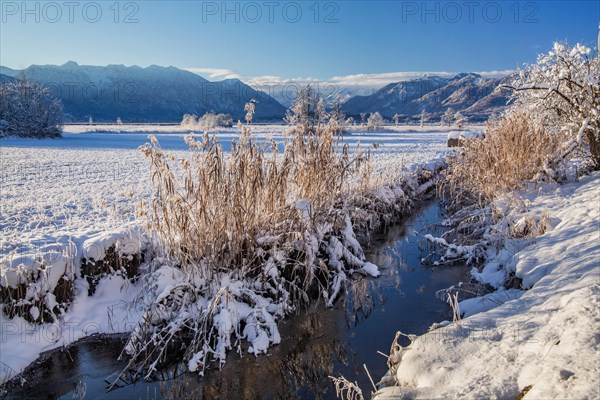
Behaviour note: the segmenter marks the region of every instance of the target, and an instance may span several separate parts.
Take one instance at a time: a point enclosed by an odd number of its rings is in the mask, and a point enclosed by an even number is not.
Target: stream
[[[336,399],[335,389],[329,376],[343,376],[358,383],[367,399],[373,388],[362,364],[366,365],[375,383],[387,372],[386,358],[377,352],[388,353],[396,332],[424,334],[432,323],[452,318],[450,307],[435,297],[436,291],[469,280],[469,268],[463,265],[436,267],[424,267],[420,262],[423,255],[419,247],[422,238],[416,234],[443,219],[438,202],[431,202],[423,205],[401,223],[390,227],[383,233],[371,234],[369,244],[364,248],[367,259],[380,267],[381,278],[354,277],[347,292],[330,310],[320,306],[290,317],[280,323],[281,344],[271,348],[267,356],[239,355],[231,352],[222,371],[212,370],[203,377],[187,373],[177,378],[174,386],[171,379],[164,382],[139,382],[107,392],[105,379],[124,367],[125,363],[117,359],[125,343],[126,337],[92,337],[81,341],[62,351],[55,351],[43,357],[27,369],[23,375],[27,382],[22,386],[13,385],[5,397],[9,399],[161,399],[170,393],[177,399],[183,394],[199,399]]]

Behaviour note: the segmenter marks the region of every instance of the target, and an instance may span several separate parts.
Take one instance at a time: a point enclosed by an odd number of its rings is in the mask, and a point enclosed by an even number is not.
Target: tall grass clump
[[[190,269],[209,279],[214,272],[226,270],[239,272],[239,277],[247,276],[258,263],[263,262],[257,254],[257,239],[269,235],[293,236],[300,231],[313,227],[318,218],[328,215],[343,192],[349,190],[353,175],[365,167],[366,157],[360,153],[350,157],[346,146],[341,146],[331,127],[319,123],[315,125],[298,125],[291,129],[281,146],[271,140],[261,143],[253,140],[249,126],[242,126],[238,141],[233,141],[230,153],[225,152],[216,137],[205,133],[198,139],[193,133],[184,137],[189,147],[189,157],[179,161],[163,151],[156,139],[141,149],[144,155],[150,160],[152,181],[156,196],[152,200],[148,215],[149,228],[157,237],[161,246],[169,257],[186,269]],[[361,181],[367,178],[362,173]]]
[[[516,111],[507,114],[500,118],[487,123],[485,138],[468,140],[465,144],[464,149],[449,159],[447,175],[445,183],[451,197],[456,204],[478,204],[482,206],[487,204],[497,196],[519,188],[524,181],[533,179],[539,172],[548,158],[556,152],[561,142],[561,137],[556,134],[550,134],[544,126],[533,119],[526,112]]]
[[[437,264],[457,262],[480,263],[504,245],[507,238],[520,237],[545,229],[536,227],[545,223],[530,216],[525,220],[521,214],[526,211],[525,203],[512,194],[513,190],[518,190],[528,181],[540,179],[540,173],[549,160],[559,151],[564,138],[555,132],[549,131],[538,119],[534,118],[528,113],[517,108],[487,123],[484,138],[471,139],[466,141],[463,148],[447,159],[446,175],[439,188],[445,198],[445,207],[449,216],[444,224],[448,229],[441,238],[427,238],[439,251]]]
[[[276,320],[317,300],[331,306],[342,290],[347,277],[355,272],[377,276],[377,267],[367,262],[353,229],[355,220],[378,214],[378,208],[371,203],[369,209],[362,213],[355,212],[366,201],[354,195],[370,185],[370,157],[358,149],[351,154],[336,134],[336,126],[322,119],[322,108],[311,87],[302,89],[288,118],[291,125],[282,144],[269,139],[262,143],[253,139],[249,126],[240,126],[239,138],[233,142],[230,152],[225,152],[215,136],[190,134],[185,137],[189,150],[188,156],[180,160],[165,152],[154,137],[140,149],[149,160],[154,196],[140,211],[154,242],[153,259],[147,266],[145,301],[148,307],[133,331],[125,349],[130,361],[126,370],[151,379],[154,371],[174,360],[186,362],[189,370],[201,373],[213,363],[224,364],[227,350],[259,354],[280,340]]]

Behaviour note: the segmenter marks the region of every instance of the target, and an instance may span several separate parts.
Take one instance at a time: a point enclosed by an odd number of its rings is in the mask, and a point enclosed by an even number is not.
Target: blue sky
[[[364,74],[375,77],[385,73],[486,71],[509,70],[535,60],[537,54],[548,50],[554,40],[567,40],[571,43],[582,42],[596,48],[600,15],[600,1],[346,1],[172,1],[98,2],[76,1],[71,7],[62,2],[27,2],[1,0],[0,64],[19,69],[32,64],[61,64],[69,60],[92,65],[118,64],[147,66],[153,64],[190,69],[210,78],[239,77],[246,80],[263,77],[282,79],[299,77],[326,80]]]

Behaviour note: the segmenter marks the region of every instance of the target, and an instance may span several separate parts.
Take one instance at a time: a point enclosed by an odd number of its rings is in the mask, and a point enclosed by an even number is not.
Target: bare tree
[[[340,95],[336,95],[333,100],[331,104],[331,108],[329,113],[329,117],[330,125],[334,130],[336,134],[343,132],[346,124],[346,120],[344,112],[342,110],[343,103],[343,99]]]
[[[363,112],[361,112],[360,115],[361,120],[361,124],[363,125],[367,122],[366,121],[367,114]]]
[[[521,106],[539,119],[549,130],[567,137],[561,150],[544,167],[545,172],[551,176],[555,175],[555,167],[570,156],[576,149],[582,149],[592,162],[595,169],[600,169],[600,62],[598,54],[591,56],[591,49],[578,44],[571,48],[565,43],[556,42],[549,53],[539,56],[536,64],[527,67],[511,85],[504,86],[513,90],[517,106]]]
[[[246,103],[244,109],[244,111],[246,111],[245,119],[247,124],[251,124],[253,119],[253,116],[255,112],[255,106],[256,100],[251,98],[250,102]]]
[[[293,104],[286,114],[285,121],[303,131],[304,133],[315,132],[321,117],[318,104],[319,100],[314,90],[311,85],[306,85],[299,88]]]
[[[467,121],[467,118],[463,116],[463,114],[459,111],[453,115],[453,117],[454,123],[459,130],[464,126]]]
[[[372,130],[376,130],[381,128],[383,124],[383,119],[382,115],[378,112],[373,112],[375,113],[371,113],[367,121],[367,129]]]
[[[420,114],[420,127],[423,127],[425,122],[427,121],[428,117],[426,111],[425,112],[424,108]]]
[[[449,126],[452,124],[455,119],[455,115],[453,109],[450,107],[449,107],[444,114],[441,119],[441,122],[446,125]]]
[[[63,120],[63,109],[61,101],[52,96],[48,88],[37,83],[24,79],[13,83],[0,83],[0,136],[15,135],[15,136],[40,138],[61,136]]]

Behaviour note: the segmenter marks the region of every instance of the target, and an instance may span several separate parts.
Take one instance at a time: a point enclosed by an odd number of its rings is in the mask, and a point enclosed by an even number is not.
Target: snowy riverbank
[[[468,317],[416,338],[410,346],[401,349],[396,356],[396,386],[383,388],[375,395],[375,399],[422,398],[515,398],[523,393],[525,399],[554,398],[600,398],[600,338],[598,334],[600,323],[600,172],[583,178],[577,183],[548,187],[541,191],[522,194],[527,214],[545,216],[547,231],[522,249],[523,239],[514,239],[507,243],[496,259],[489,260],[480,276],[486,282],[514,272],[526,290],[500,290],[481,298],[466,300],[460,303],[461,311]]]

